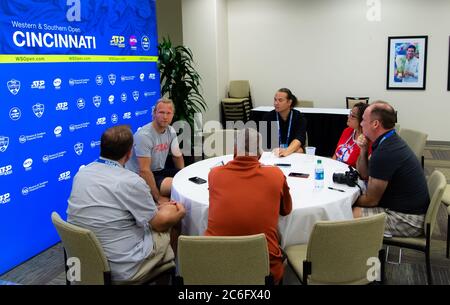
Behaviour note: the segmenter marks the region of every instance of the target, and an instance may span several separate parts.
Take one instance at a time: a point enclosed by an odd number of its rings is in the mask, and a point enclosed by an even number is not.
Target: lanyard
[[[105,159],[98,159],[94,162],[96,162],[107,165],[113,167],[122,167],[121,165],[114,161],[109,160]]]
[[[288,130],[285,145],[286,143],[286,148],[288,145],[289,138],[290,134],[292,120],[293,112],[291,109],[290,114],[290,116]],[[278,129],[279,141],[279,146],[280,148],[282,143],[281,138],[281,132],[279,120],[279,115],[280,114],[276,113]]]
[[[378,145],[378,147],[380,146],[382,142],[390,137],[395,133],[395,129],[392,130],[383,136],[383,137],[380,141]]]

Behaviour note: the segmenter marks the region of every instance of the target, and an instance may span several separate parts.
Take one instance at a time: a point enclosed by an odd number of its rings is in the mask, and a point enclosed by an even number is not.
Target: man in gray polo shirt
[[[162,98],[158,100],[153,110],[153,121],[139,129],[134,136],[134,151],[131,158],[126,164],[126,168],[140,175],[146,181],[150,188],[152,196],[157,203],[169,201],[172,182],[172,178],[176,174],[178,170],[184,168],[184,160],[182,155],[174,128],[170,125],[173,119],[175,109],[172,100]],[[170,169],[164,167],[170,150],[171,152],[175,169]]]
[[[110,265],[113,280],[117,281],[126,280],[132,278],[142,265],[153,266],[173,260],[174,255],[170,245],[169,229],[186,215],[184,205],[171,201],[157,207],[150,193],[150,189],[145,181],[135,173],[124,168],[124,164],[128,161],[132,154],[133,134],[128,126],[122,125],[106,129],[101,138],[101,147],[100,158],[79,170],[74,179],[67,211],[68,217],[68,222],[91,230],[99,240],[104,250]]]

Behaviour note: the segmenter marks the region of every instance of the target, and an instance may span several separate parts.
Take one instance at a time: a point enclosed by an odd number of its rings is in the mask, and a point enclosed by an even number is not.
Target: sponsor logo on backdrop
[[[103,77],[101,75],[97,75],[95,79],[96,80],[96,84],[100,86],[101,85],[103,84]]]
[[[5,166],[1,166],[0,169],[0,176],[4,176],[11,175],[13,172],[12,167],[13,169],[12,165],[7,165]]]
[[[148,51],[150,48],[150,39],[146,36],[144,35],[141,39],[141,45],[143,50]]]
[[[120,77],[122,82],[129,81],[133,81],[135,78],[135,76],[133,75],[121,75],[121,77]]]
[[[145,79],[145,74],[143,73],[142,72],[139,76],[140,80],[143,82]]]
[[[0,152],[5,152],[9,145],[9,137],[4,136],[0,136]]]
[[[9,114],[11,120],[16,121],[20,119],[21,115],[21,111],[18,107],[14,107],[10,109]]]
[[[73,132],[80,129],[87,128],[90,124],[90,122],[82,122],[84,123],[77,124],[73,124],[69,125],[69,128],[70,132]]]
[[[97,125],[105,125],[106,123],[106,117],[101,117],[97,119],[96,124]]]
[[[48,181],[43,181],[45,182],[42,182],[32,186],[24,187],[22,189],[22,195],[26,196],[30,193],[40,189],[46,187],[48,183]]]
[[[61,88],[62,80],[59,78],[55,78],[53,82],[53,84],[55,88],[55,89],[59,90]]]
[[[26,171],[28,171],[32,169],[33,160],[30,158],[26,159],[23,163],[23,166]]]
[[[92,140],[90,144],[91,148],[95,148],[96,146],[100,146],[101,142],[102,141],[96,141]]]
[[[21,135],[19,138],[19,142],[22,144],[26,143],[27,141],[31,141],[39,139],[42,139],[46,134],[46,132],[39,132],[41,133],[37,133],[29,135]]]
[[[37,118],[41,118],[44,113],[45,109],[45,105],[40,103],[37,103],[32,106],[32,110],[35,115]]]
[[[71,78],[70,80],[69,78],[69,85],[72,86],[81,85],[85,85],[91,80],[87,78],[83,79],[75,79]]]
[[[11,198],[10,193],[6,193],[4,194],[0,194],[0,204],[5,204],[9,202],[10,202]]]
[[[99,108],[101,104],[101,97],[97,95],[92,98],[93,102],[93,103],[95,106],[95,107]]]
[[[75,153],[79,156],[83,153],[84,145],[83,143],[79,142],[74,145],[74,149]]]
[[[139,91],[134,91],[132,92],[133,98],[135,101],[138,101],[139,97]]]
[[[77,98],[77,106],[79,109],[83,109],[85,106],[85,100],[83,98],[79,98],[78,100]]]
[[[148,110],[143,110],[139,111],[136,111],[135,113],[135,117],[138,117],[144,115],[148,113]]]
[[[129,44],[131,49],[133,50],[137,50],[137,43],[138,41],[135,35],[131,35],[129,39]]]
[[[127,112],[123,114],[123,119],[131,119],[132,115],[131,112]]]
[[[126,102],[127,100],[127,94],[126,93],[122,93],[121,96],[121,100],[122,102]]]
[[[118,122],[118,115],[116,114],[112,114],[111,117],[111,121],[114,125],[115,124]]]
[[[56,137],[60,137],[62,136],[61,132],[62,134],[62,126],[57,126],[56,128],[55,126],[54,133]]]
[[[149,97],[157,95],[156,94],[156,92],[154,91],[150,92],[144,92],[144,97]]]
[[[61,172],[58,178],[58,181],[66,181],[71,179],[71,173],[70,171],[66,171],[62,173]]]
[[[57,112],[58,111],[64,111],[68,110],[68,102],[59,102],[61,103],[57,103],[55,108]]]
[[[7,82],[7,87],[11,94],[16,95],[17,95],[20,89],[20,81],[13,79],[11,79],[11,80]]]
[[[108,79],[111,85],[114,85],[116,81],[116,75],[112,73],[108,75]]]
[[[156,78],[156,74],[154,73],[149,73],[149,74],[148,78],[152,80],[155,80]]]
[[[36,81],[32,81],[31,85],[31,89],[37,89],[41,90],[45,89],[45,80],[34,80]]]
[[[108,98],[109,104],[114,104],[115,97],[113,96],[115,95],[110,95]]]
[[[59,158],[64,157],[67,151],[62,151],[49,155],[45,155],[42,157],[42,161],[45,163],[47,163],[52,160]]]
[[[124,48],[125,46],[125,36],[113,35],[110,41],[110,46],[116,46],[114,47]]]

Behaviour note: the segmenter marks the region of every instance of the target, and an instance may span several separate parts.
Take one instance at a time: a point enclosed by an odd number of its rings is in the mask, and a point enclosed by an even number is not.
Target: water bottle
[[[324,185],[324,170],[322,162],[322,160],[317,160],[317,161],[315,169],[315,189],[322,189]]]

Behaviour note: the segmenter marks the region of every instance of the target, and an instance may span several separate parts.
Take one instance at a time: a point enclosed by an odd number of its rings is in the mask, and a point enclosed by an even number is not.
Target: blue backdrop
[[[60,240],[50,220],[51,211],[56,211],[65,217],[65,212],[73,178],[80,167],[98,158],[101,133],[108,127],[118,124],[130,124],[134,130],[151,121],[151,108],[159,97],[159,73],[157,67],[157,38],[155,8],[155,1],[144,0],[48,0],[5,0],[0,3],[0,238],[0,275]]]

